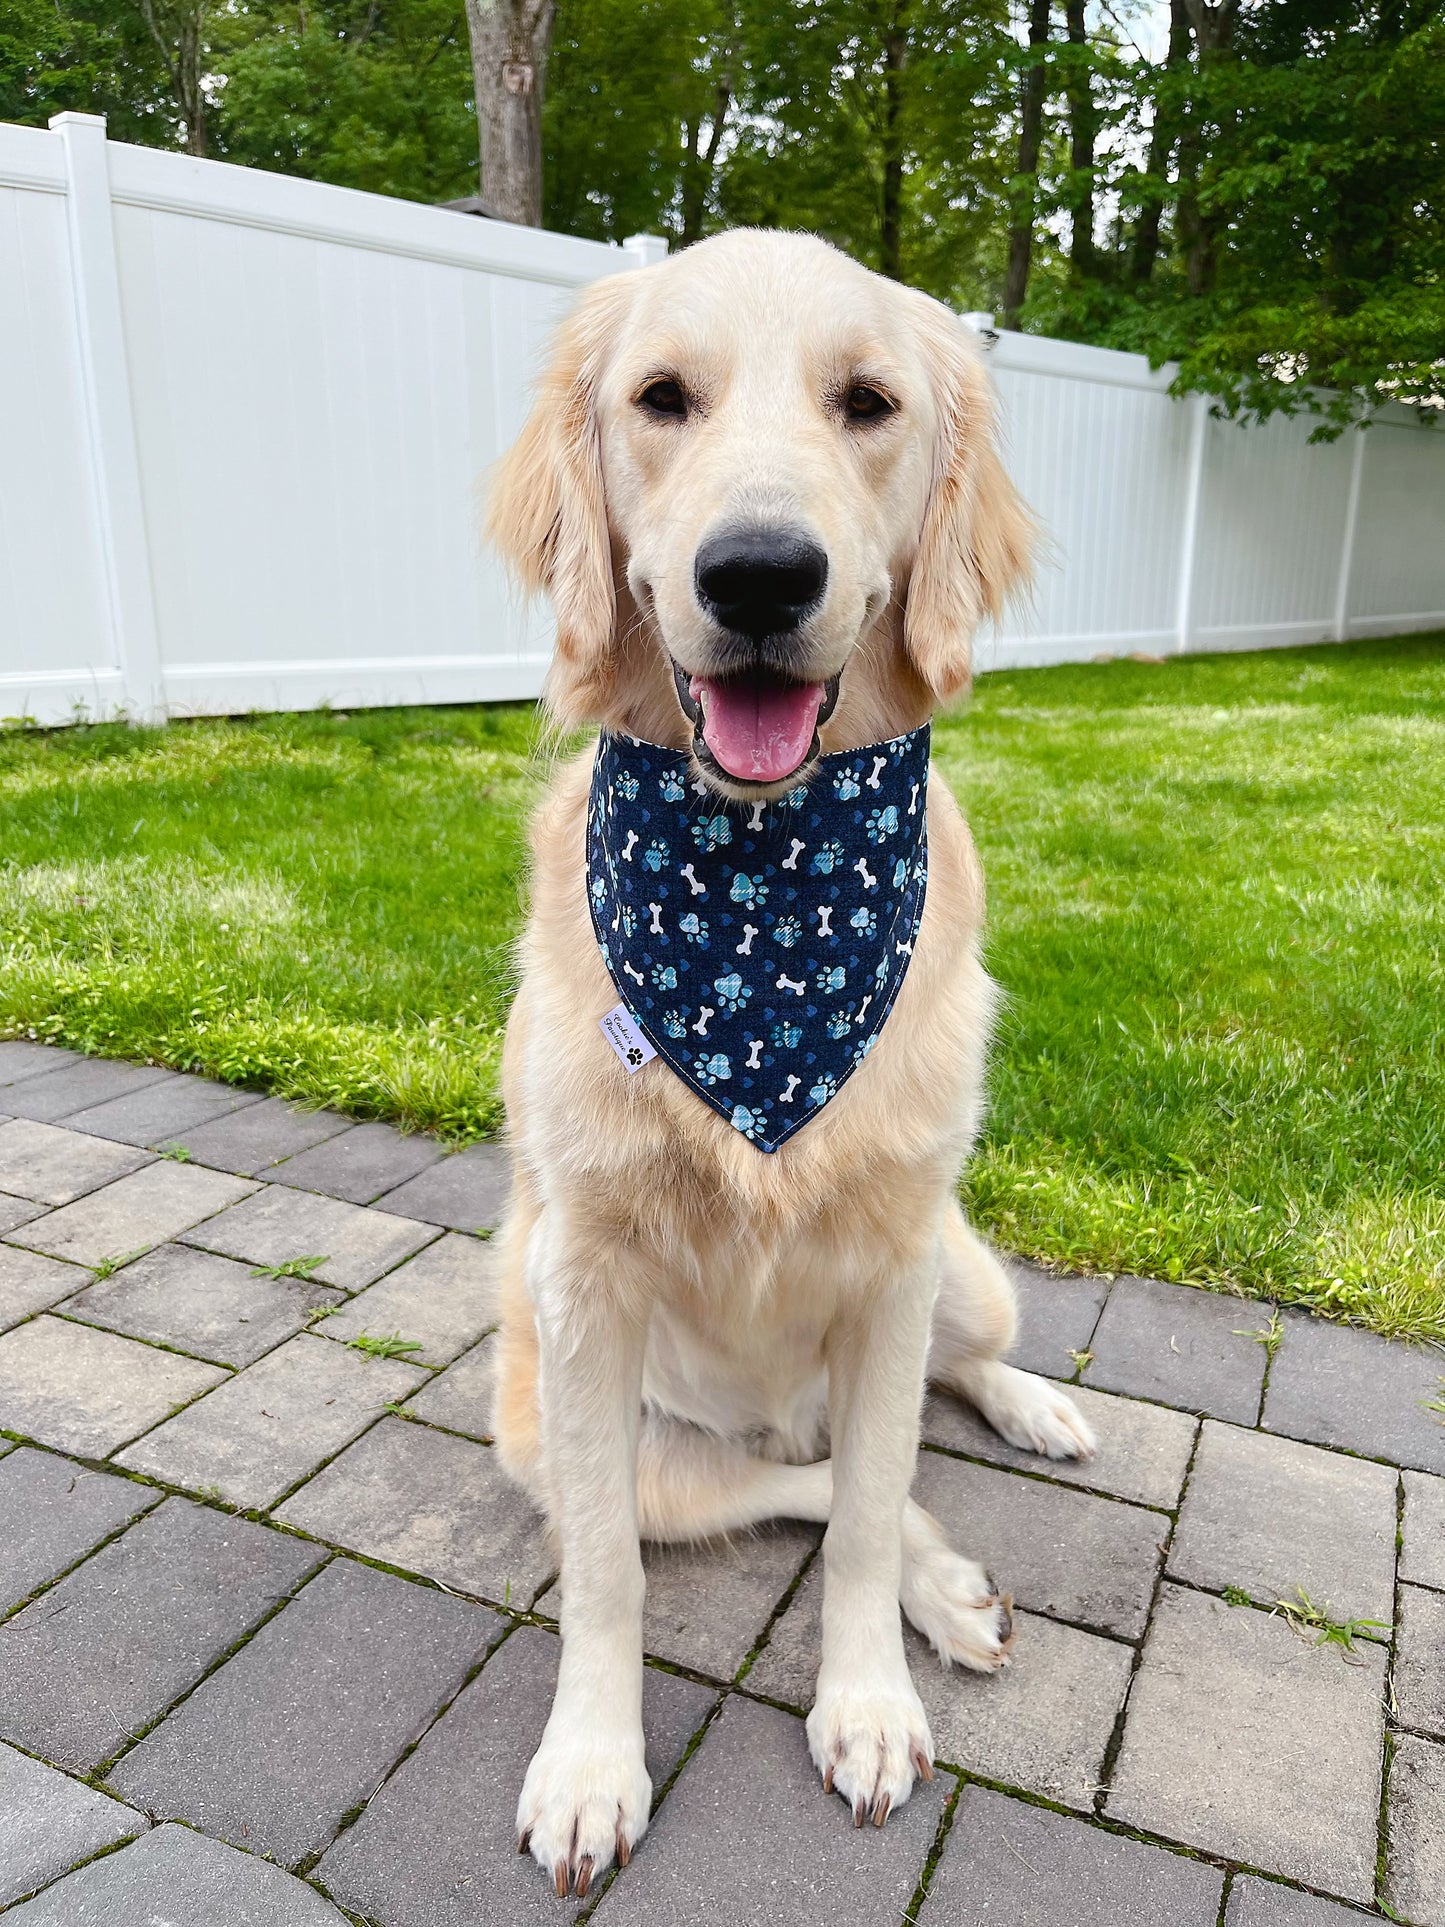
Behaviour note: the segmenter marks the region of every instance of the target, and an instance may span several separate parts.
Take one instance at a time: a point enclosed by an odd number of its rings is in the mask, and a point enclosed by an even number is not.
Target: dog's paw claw
[[[919,1762],[931,1762],[932,1744],[924,1711],[910,1680],[899,1686],[822,1689],[807,1722],[810,1750],[827,1792],[836,1792],[848,1802],[855,1826],[861,1827],[871,1818],[875,1827],[884,1825],[891,1812],[908,1801],[916,1776],[928,1777]]]
[[[519,1852],[530,1853],[550,1878],[558,1898],[586,1898],[597,1876],[616,1859],[624,1866],[647,1826],[652,1788],[645,1768],[641,1738],[606,1735],[588,1743],[548,1735],[543,1740],[528,1769],[519,1803],[517,1819]]]

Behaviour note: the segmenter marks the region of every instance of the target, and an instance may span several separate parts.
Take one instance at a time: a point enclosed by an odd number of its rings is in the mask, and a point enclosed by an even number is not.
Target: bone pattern
[[[682,779],[675,752],[605,734],[599,745],[588,814],[587,889],[601,954],[625,1005],[662,1059],[645,1077],[677,1076],[762,1152],[775,1150],[833,1097],[868,1051],[887,1017],[912,957],[926,886],[927,731],[820,759],[808,785],[772,802],[729,803],[708,786]]]

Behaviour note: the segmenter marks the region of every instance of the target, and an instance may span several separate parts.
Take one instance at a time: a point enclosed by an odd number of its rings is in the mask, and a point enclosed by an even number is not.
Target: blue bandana
[[[821,758],[809,783],[774,802],[732,804],[690,777],[684,754],[605,731],[599,741],[589,800],[587,868],[590,908],[603,960],[636,1025],[679,1077],[761,1151],[773,1152],[831,1099],[875,1043],[904,979],[922,913],[926,886],[926,804],[930,732],[927,726],[890,741]]]

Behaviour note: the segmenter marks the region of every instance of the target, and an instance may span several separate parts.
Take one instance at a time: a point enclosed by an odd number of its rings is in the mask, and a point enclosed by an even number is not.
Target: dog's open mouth
[[[840,679],[836,675],[825,682],[797,683],[763,669],[725,677],[693,676],[674,663],[674,675],[683,711],[693,725],[697,753],[733,782],[769,787],[785,781],[803,768],[818,752],[818,726],[826,721],[836,703]]]

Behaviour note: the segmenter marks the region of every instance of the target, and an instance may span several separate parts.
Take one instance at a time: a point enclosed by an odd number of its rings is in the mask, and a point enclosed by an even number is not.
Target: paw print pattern
[[[720,1004],[725,1011],[732,1013],[744,1007],[753,995],[753,986],[744,982],[737,970],[715,979],[713,987]]]
[[[838,1094],[881,1034],[912,956],[924,900],[928,731],[822,759],[810,781],[771,801],[739,803],[718,796],[676,752],[604,731],[599,742],[586,815],[586,883],[598,950],[620,997],[665,1060],[650,1076],[676,1075],[757,1151],[772,1152]]]

